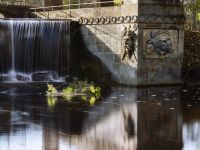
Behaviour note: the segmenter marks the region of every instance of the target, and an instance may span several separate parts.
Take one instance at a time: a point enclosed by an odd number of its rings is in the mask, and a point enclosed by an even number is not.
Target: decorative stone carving
[[[134,56],[136,61],[137,61],[137,59],[134,53],[136,49],[136,40],[137,36],[135,32],[137,29],[136,25],[133,26],[129,25],[128,29],[125,25],[124,28],[124,30],[122,34],[123,42],[123,54],[121,59],[124,60],[127,56],[130,60],[134,54]]]
[[[95,18],[88,18],[82,17],[78,19],[80,20],[78,20],[80,24],[88,25],[105,24],[118,24],[131,23],[135,23],[137,20],[137,16],[133,15],[131,16],[117,16],[119,17],[113,16],[97,17],[98,18],[93,17]]]
[[[178,43],[178,34],[176,30],[161,30],[157,29],[152,30],[148,29],[149,30],[144,30],[144,35],[146,52],[145,55],[148,58],[153,58],[168,57],[172,57],[176,56],[176,51]]]

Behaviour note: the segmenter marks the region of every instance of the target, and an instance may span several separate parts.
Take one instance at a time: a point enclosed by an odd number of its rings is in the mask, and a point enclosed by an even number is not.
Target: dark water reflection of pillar
[[[154,149],[163,150],[182,150],[182,123],[181,100],[181,88],[177,87],[161,87],[159,88],[150,88],[138,90],[138,102],[137,106],[138,112],[138,150],[150,150]]]

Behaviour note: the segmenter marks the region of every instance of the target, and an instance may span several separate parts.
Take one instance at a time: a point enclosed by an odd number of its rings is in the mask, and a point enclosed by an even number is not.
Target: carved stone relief
[[[134,56],[134,58],[137,62],[137,60],[135,53],[136,47],[136,42],[137,36],[135,32],[137,29],[137,25],[132,25],[134,26],[129,25],[128,27],[124,26],[124,29],[122,35],[122,41],[123,49],[123,53],[122,58],[121,56],[122,61],[126,59],[127,57],[129,60],[133,57],[131,56]]]
[[[177,56],[178,40],[178,31],[176,30],[171,30],[153,29],[145,29],[144,32],[144,40],[145,52],[144,54],[146,58],[153,58],[170,57],[175,57]]]

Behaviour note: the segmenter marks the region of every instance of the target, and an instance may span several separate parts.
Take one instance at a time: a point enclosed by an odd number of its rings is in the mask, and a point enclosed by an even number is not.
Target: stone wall
[[[137,70],[137,64],[134,59],[122,61],[121,58],[124,50],[123,48],[122,37],[122,33],[124,29],[124,26],[128,26],[128,24],[108,24],[104,25],[87,25],[82,27],[82,35],[88,48],[93,54],[101,59],[112,73],[114,79],[119,82],[125,84],[136,84],[137,82],[137,76],[136,78]],[[137,15],[137,7],[133,5],[132,4],[132,8],[130,5],[128,6],[120,7],[116,7],[100,9],[98,11],[94,11],[91,15],[91,17],[108,16],[120,16],[133,15]],[[133,9],[128,9],[128,7],[129,7]]]
[[[178,84],[182,82],[181,77],[181,69],[183,53],[183,45],[184,39],[183,24],[184,22],[183,7],[179,0],[162,1],[148,0],[150,1],[142,0],[139,1],[135,0],[126,0],[122,6],[89,8],[74,9],[62,11],[50,11],[43,15],[52,18],[62,19],[67,18],[90,18],[109,17],[113,16],[117,17],[122,16],[138,16],[137,24],[134,22],[128,23],[90,24],[81,25],[82,36],[86,45],[88,50],[105,64],[112,75],[112,78],[118,82],[123,84],[134,85],[170,84]],[[130,26],[132,30],[133,28],[137,28],[134,32],[136,35],[137,39],[134,43],[135,51],[130,60],[127,56],[122,60],[125,51],[123,34],[126,28]]]

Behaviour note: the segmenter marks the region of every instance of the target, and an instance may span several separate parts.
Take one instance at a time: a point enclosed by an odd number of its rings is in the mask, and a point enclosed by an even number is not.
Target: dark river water
[[[193,88],[175,87],[161,87],[141,88],[119,87],[112,87],[106,91],[103,98],[97,102],[93,107],[86,102],[75,99],[71,101],[66,101],[61,98],[55,99],[48,99],[45,95],[46,84],[40,84],[36,83],[32,84],[23,83],[19,84],[5,83],[0,83],[0,150],[137,150],[200,150],[200,87]]]

